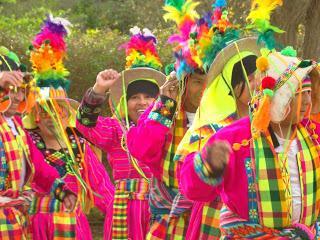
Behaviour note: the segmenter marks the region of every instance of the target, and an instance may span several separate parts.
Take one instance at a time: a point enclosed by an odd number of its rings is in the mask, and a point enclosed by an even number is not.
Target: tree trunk
[[[305,24],[305,32],[303,48],[303,57],[305,58],[309,58],[318,59],[320,55],[320,45],[319,41],[320,35],[320,23],[319,25],[320,19],[319,11],[320,7],[320,0],[312,0],[306,13]]]
[[[298,41],[298,29],[300,24],[303,23],[306,16],[306,13],[310,5],[311,0],[303,0],[305,1],[297,0],[284,0],[283,6],[277,9],[272,16],[272,24],[281,28],[285,33],[278,35],[277,38],[278,41],[285,46],[290,45],[295,48],[299,48]]]

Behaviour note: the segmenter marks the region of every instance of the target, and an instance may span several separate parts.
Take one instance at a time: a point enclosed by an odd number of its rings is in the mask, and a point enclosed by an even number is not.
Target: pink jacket
[[[87,170],[82,170],[81,174],[84,180],[86,175],[88,176],[88,183],[94,192],[100,195],[102,197],[94,196],[95,206],[100,209],[105,214],[112,204],[114,192],[114,187],[103,165],[92,150],[89,144],[85,142],[85,150],[84,154],[85,158],[84,160],[86,164]],[[55,175],[57,179],[60,178],[58,171],[52,166],[47,163],[46,162],[42,153],[36,146],[33,142],[30,146],[30,152],[32,159],[37,159],[37,161],[42,162],[41,165],[46,167],[48,175]],[[78,193],[78,181],[75,176],[68,174],[63,178],[66,188],[70,190],[76,194]],[[37,181],[32,184],[33,189],[40,193],[46,193],[45,189],[43,189],[43,185]],[[31,138],[28,134],[28,139],[32,142]],[[46,182],[42,177],[42,182]]]
[[[245,160],[250,157],[250,146],[245,147],[241,147],[239,151],[232,151],[229,161],[222,178],[220,184],[210,185],[204,182],[199,176],[195,169],[194,159],[198,153],[204,160],[206,157],[206,147],[218,140],[227,141],[232,145],[234,143],[241,143],[243,139],[251,139],[250,121],[248,117],[238,120],[231,125],[224,128],[212,136],[201,152],[195,152],[188,155],[181,169],[180,182],[179,182],[181,191],[191,200],[208,202],[213,200],[220,194],[223,201],[231,211],[235,213],[244,219],[249,219],[248,208],[248,181],[245,166]],[[320,131],[320,127],[318,124],[315,132],[319,135]]]
[[[77,128],[86,138],[88,140],[96,146],[107,153],[107,158],[110,165],[112,169],[113,175],[114,180],[142,178],[132,165],[129,160],[128,155],[121,144],[123,135],[124,134],[117,120],[112,118],[104,117],[100,116],[97,121],[96,125],[93,127],[88,127],[83,125],[77,120]],[[149,168],[143,164],[139,164],[140,167],[149,179],[151,176]]]

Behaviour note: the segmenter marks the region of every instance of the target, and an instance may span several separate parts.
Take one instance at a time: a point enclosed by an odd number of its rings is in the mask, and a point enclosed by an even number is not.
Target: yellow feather
[[[251,11],[249,15],[248,15],[247,19],[255,20],[256,19],[264,19],[269,21],[271,13],[276,7],[284,5],[283,4],[283,0],[255,0],[252,2]]]
[[[167,5],[162,8],[168,13],[165,13],[163,17],[165,21],[171,20],[175,22],[178,25],[180,25],[184,20],[187,17],[191,18],[193,20],[199,18],[199,16],[195,9],[200,3],[198,2],[193,2],[193,0],[187,0],[182,7],[181,11],[178,9],[172,6]]]

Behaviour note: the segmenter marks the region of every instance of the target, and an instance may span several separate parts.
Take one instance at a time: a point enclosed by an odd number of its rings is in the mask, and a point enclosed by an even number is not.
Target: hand
[[[69,191],[67,191],[66,195],[63,200],[63,203],[66,209],[71,212],[72,211],[73,211],[76,205],[77,201],[77,196],[73,193]]]
[[[96,82],[93,88],[93,91],[98,94],[104,95],[110,88],[115,82],[121,78],[121,74],[116,71],[112,69],[108,69],[101,72],[97,75]]]
[[[206,160],[211,168],[213,172],[215,178],[222,176],[225,168],[229,160],[230,154],[232,150],[230,145],[228,142],[224,141],[218,141],[207,147],[207,158]]]
[[[160,94],[168,97],[174,100],[176,100],[178,93],[178,81],[176,75],[175,71],[171,72],[167,80],[164,84],[164,85],[160,87]]]
[[[23,73],[18,71],[11,71],[13,72],[8,71],[4,71],[0,73],[0,87],[7,89],[8,88],[12,86],[13,87],[19,87],[22,85],[23,81]]]

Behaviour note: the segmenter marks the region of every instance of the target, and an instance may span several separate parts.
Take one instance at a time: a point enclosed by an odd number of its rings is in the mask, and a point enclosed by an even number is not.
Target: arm
[[[224,183],[223,178],[229,179],[228,178],[225,173],[231,172],[228,168],[227,162],[234,162],[234,155],[227,152],[228,150],[224,145],[225,143],[217,140],[215,135],[214,135],[200,152],[195,152],[188,154],[181,168],[180,179],[179,184],[180,189],[184,195],[191,200],[208,202],[214,200],[220,192],[221,187]],[[217,164],[212,165],[212,158],[216,158]],[[220,166],[220,156],[222,153],[222,158],[226,162],[221,161],[222,163]]]
[[[174,115],[176,108],[176,102],[168,97],[161,95],[156,101],[151,111],[147,112],[143,115],[141,117],[136,127],[132,127],[129,131],[127,137],[128,144],[128,148],[131,154],[140,161],[149,166],[152,172],[159,171],[164,152],[166,141],[170,141],[168,132],[169,133],[171,128]]]
[[[89,144],[86,144],[85,155],[85,160],[87,167],[87,172],[90,185],[93,191],[101,196],[94,196],[95,206],[98,207],[104,214],[109,209],[110,209],[113,202],[115,188],[109,177],[109,176],[102,163],[98,159],[95,154],[92,150]]]
[[[79,108],[77,112],[77,119],[76,126],[78,131],[89,141],[101,149],[108,152],[115,143],[117,131],[114,120],[110,118],[99,117],[101,110],[102,104],[106,101],[106,96],[101,95],[96,93],[90,88],[86,93]]]

